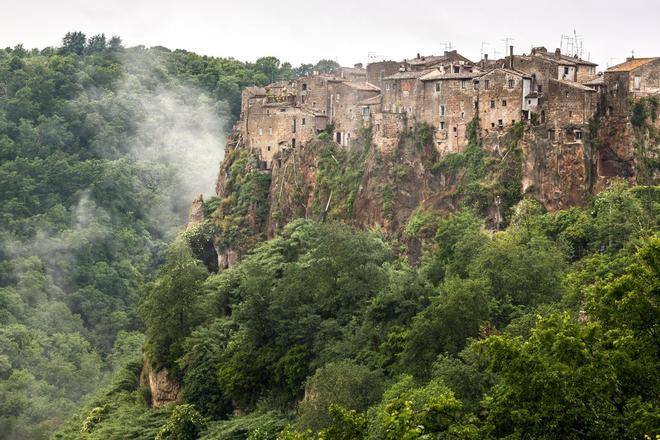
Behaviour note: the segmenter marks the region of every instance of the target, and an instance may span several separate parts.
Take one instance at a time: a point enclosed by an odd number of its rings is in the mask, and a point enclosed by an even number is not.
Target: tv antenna
[[[482,41],[481,44],[481,52],[480,59],[483,60],[485,52],[484,51],[484,47],[490,43]]]
[[[562,35],[561,37],[560,48],[561,52],[566,54],[570,56],[576,56],[581,59],[583,55],[583,39],[581,35],[578,35],[575,29],[573,31],[573,35]]]
[[[447,41],[447,42],[442,43],[445,51],[451,50],[453,47],[451,41]]]

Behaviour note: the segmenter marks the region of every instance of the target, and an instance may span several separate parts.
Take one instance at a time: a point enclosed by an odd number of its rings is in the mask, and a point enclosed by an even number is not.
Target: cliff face
[[[155,407],[162,406],[171,403],[181,403],[181,388],[179,383],[169,377],[168,369],[163,369],[156,371],[152,368],[148,361],[145,360],[142,372],[141,382],[145,383],[149,386],[151,398],[151,405]]]
[[[327,135],[297,148],[283,150],[274,157],[272,171],[259,169],[256,157],[244,146],[238,131],[230,139],[218,179],[216,207],[210,217],[217,227],[214,242],[221,268],[230,266],[260,240],[272,237],[292,219],[301,217],[314,219],[343,220],[365,228],[378,228],[389,236],[403,238],[403,230],[417,209],[443,214],[468,206],[485,216],[490,227],[496,228],[507,223],[512,207],[524,196],[535,197],[551,212],[584,203],[589,196],[604,189],[613,177],[624,178],[633,183],[652,183],[658,181],[659,120],[650,113],[641,123],[633,124],[629,118],[622,120],[605,118],[593,121],[589,127],[579,127],[581,137],[572,130],[560,134],[543,126],[516,124],[511,130],[486,134],[478,133],[474,123],[468,131],[469,143],[463,152],[441,154],[436,150],[431,127],[423,124],[401,132],[398,142],[381,143],[372,141],[370,131],[364,130],[358,146],[348,150],[331,141]],[[409,255],[415,253],[412,243],[407,243]]]

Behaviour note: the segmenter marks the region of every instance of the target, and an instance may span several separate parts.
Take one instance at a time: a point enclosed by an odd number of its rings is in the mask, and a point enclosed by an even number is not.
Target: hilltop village
[[[467,126],[477,115],[481,136],[496,138],[520,121],[533,127],[553,145],[573,145],[581,143],[590,120],[596,115],[622,119],[629,118],[634,98],[660,94],[660,58],[629,58],[623,63],[598,74],[596,63],[535,46],[529,53],[515,55],[511,45],[509,56],[499,60],[484,59],[475,63],[454,50],[439,56],[418,56],[402,61],[383,61],[340,68],[330,74],[318,73],[292,81],[275,82],[265,87],[249,87],[243,91],[240,122],[237,127],[243,143],[260,156],[262,168],[271,169],[280,151],[304,145],[323,131],[330,131],[334,141],[345,147],[351,147],[358,139],[362,128],[372,128],[372,144],[384,151],[394,149],[401,133],[419,123],[426,123],[433,127],[435,146],[440,154],[463,151],[468,141]],[[598,165],[600,171],[607,173],[606,154]]]

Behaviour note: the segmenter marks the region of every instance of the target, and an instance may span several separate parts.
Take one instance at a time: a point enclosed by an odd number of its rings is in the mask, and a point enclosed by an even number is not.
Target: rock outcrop
[[[149,386],[151,398],[151,405],[155,407],[161,406],[170,403],[181,403],[181,388],[178,382],[170,378],[168,370],[164,368],[156,372],[149,363],[145,361],[141,380]]]

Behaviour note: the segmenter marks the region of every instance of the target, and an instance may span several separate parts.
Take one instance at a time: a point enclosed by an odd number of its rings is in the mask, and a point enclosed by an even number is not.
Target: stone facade
[[[618,116],[625,116],[630,114],[630,105],[635,99],[653,95],[660,95],[660,57],[658,58],[630,58],[625,62],[609,69],[603,74],[603,88],[605,112],[609,115]]]
[[[372,128],[373,144],[384,151],[391,151],[396,147],[400,134],[420,123],[428,123],[434,130],[435,146],[440,155],[462,151],[467,144],[467,125],[478,115],[481,135],[497,137],[521,120],[534,127],[536,139],[541,137],[550,145],[578,145],[582,143],[582,134],[593,115],[607,112],[629,114],[630,97],[660,94],[660,58],[630,60],[609,70],[603,75],[596,75],[594,63],[537,46],[529,55],[514,55],[512,47],[507,58],[495,61],[485,59],[476,64],[454,51],[447,51],[441,56],[421,56],[401,61],[381,61],[369,64],[366,69],[359,65],[351,68],[341,68],[331,74],[317,74],[291,81],[278,82],[265,87],[250,87],[243,92],[241,117],[239,128],[243,141],[260,154],[266,168],[271,168],[276,154],[284,149],[303,146],[328,127],[334,127],[331,139],[341,146],[351,148],[358,139],[363,128]]]
[[[480,128],[486,133],[497,130],[508,128],[522,119],[529,119],[530,111],[534,111],[535,107],[528,96],[531,92],[531,76],[515,70],[503,68],[496,68],[479,77],[478,99]]]

